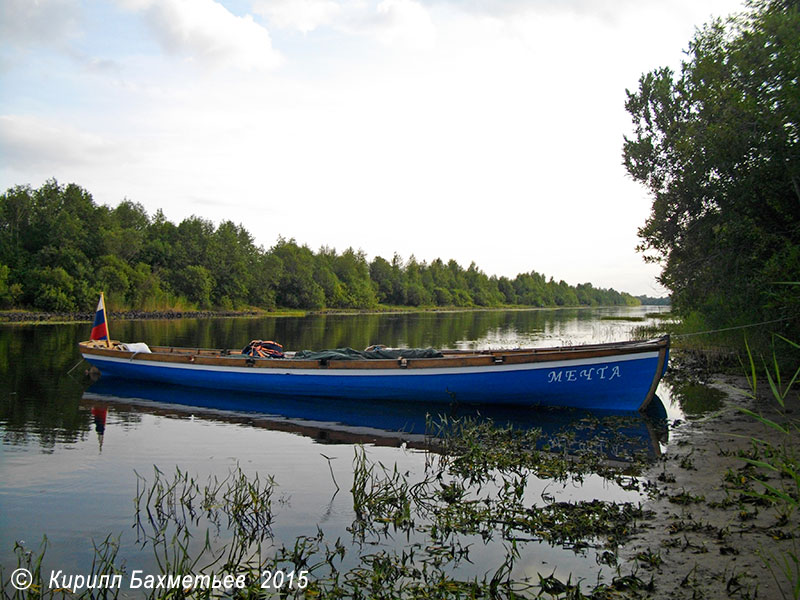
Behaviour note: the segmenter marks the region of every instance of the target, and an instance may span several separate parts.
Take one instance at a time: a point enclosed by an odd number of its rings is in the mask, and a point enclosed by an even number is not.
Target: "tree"
[[[276,298],[278,305],[291,308],[321,308],[325,306],[325,295],[323,289],[313,278],[314,270],[314,256],[311,250],[306,246],[298,246],[294,239],[286,240],[281,238],[271,251],[273,255],[279,258],[282,265],[281,276],[278,284]]]
[[[347,292],[346,287],[339,278],[334,270],[337,257],[335,249],[326,247],[322,247],[315,256],[314,265],[314,272],[313,276],[314,280],[323,290],[325,298],[325,305],[329,307],[336,307],[341,308],[350,306],[352,301]]]
[[[22,286],[19,284],[10,284],[9,281],[10,270],[8,266],[0,263],[0,308],[5,308],[14,305],[22,293]]]
[[[37,189],[19,185],[0,195],[0,307],[25,306],[54,311],[90,310],[95,305],[98,292],[104,289],[110,310],[160,310],[193,304],[201,308],[232,308],[248,306],[263,308],[371,308],[379,303],[420,306],[497,306],[504,303],[553,306],[558,289],[558,303],[572,304],[575,290],[566,284],[547,283],[544,277],[534,272],[520,275],[514,280],[486,276],[474,262],[465,270],[454,260],[435,259],[429,264],[412,256],[406,261],[396,253],[390,262],[378,256],[368,265],[364,251],[349,248],[340,255],[334,249],[323,247],[315,254],[306,246],[281,238],[270,251],[255,245],[250,232],[228,220],[216,226],[210,221],[193,215],[175,226],[159,209],[151,219],[142,205],[126,199],[114,208],[96,205],[90,193],[74,184],[63,186],[50,179]],[[613,290],[594,290],[597,303],[622,304],[627,299]]]
[[[376,295],[379,302],[384,303],[390,303],[393,295],[392,266],[387,260],[377,255],[370,264],[369,269],[370,278],[374,283],[376,287]]]
[[[662,264],[661,282],[672,291],[674,307],[683,312],[698,311],[713,325],[762,317],[800,313],[800,299],[795,290],[778,282],[800,280],[800,86],[798,76],[800,61],[800,3],[796,0],[750,0],[746,13],[714,22],[697,31],[679,75],[664,67],[643,75],[635,92],[628,91],[626,107],[634,122],[634,135],[624,138],[623,161],[630,175],[647,187],[653,200],[651,216],[639,231],[644,259]]]
[[[176,292],[184,297],[191,302],[197,303],[200,308],[206,308],[212,306],[211,297],[215,284],[213,277],[205,267],[198,265],[189,265],[173,274],[173,285]]]
[[[236,225],[230,221],[223,221],[211,236],[206,247],[207,268],[215,282],[212,298],[214,304],[228,309],[243,306],[249,296],[252,255],[255,251],[252,238],[248,232],[240,225]]]
[[[334,258],[333,266],[336,276],[346,287],[348,307],[357,308],[371,308],[378,304],[374,287],[370,279],[369,268],[364,251],[356,251],[352,248],[348,248],[342,255]]]
[[[110,225],[102,230],[104,246],[107,253],[115,255],[130,263],[139,255],[145,240],[146,231],[150,224],[150,219],[142,205],[125,199],[110,213]]]

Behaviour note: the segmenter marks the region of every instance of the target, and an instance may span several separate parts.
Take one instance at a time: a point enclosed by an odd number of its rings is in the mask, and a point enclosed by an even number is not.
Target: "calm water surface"
[[[102,381],[90,386],[75,345],[88,337],[90,324],[0,326],[0,563],[9,573],[16,566],[15,541],[35,551],[47,535],[46,567],[78,573],[89,573],[95,546],[110,535],[120,540],[120,557],[126,568],[158,573],[151,550],[137,543],[134,502],[142,478],[152,481],[155,466],[169,474],[177,467],[205,483],[211,475],[223,478],[237,466],[249,474],[275,478],[273,542],[289,544],[300,535],[316,535],[318,526],[329,539],[351,539],[353,462],[357,449],[363,445],[368,459],[415,474],[423,474],[427,454],[417,448],[424,435],[425,408],[391,405],[365,406],[308,401],[289,403],[241,394],[195,391]],[[611,317],[643,317],[657,308],[633,308],[470,312],[117,322],[110,322],[112,338],[158,345],[238,348],[255,338],[279,340],[287,350],[316,349],[349,346],[359,349],[378,342],[392,347],[493,348],[615,341],[628,338],[632,328],[650,321],[607,320]],[[536,543],[522,544],[514,576],[557,573],[595,580],[601,569],[592,551],[578,551]],[[527,503],[541,503],[544,494],[560,500],[595,499],[640,500],[639,492],[627,492],[594,476],[577,485],[534,480],[525,493]],[[480,577],[497,569],[500,553],[497,543],[483,544],[479,538],[471,542],[470,562],[459,567],[467,577]],[[570,415],[499,409],[489,416],[500,422],[556,428],[570,424]],[[650,453],[668,450],[668,431],[641,424],[641,445]],[[670,390],[662,385],[659,391],[670,421],[683,415],[670,401]],[[374,544],[389,547],[407,542],[381,539]],[[451,412],[451,407],[427,407],[429,412]],[[459,408],[457,416],[476,412]]]

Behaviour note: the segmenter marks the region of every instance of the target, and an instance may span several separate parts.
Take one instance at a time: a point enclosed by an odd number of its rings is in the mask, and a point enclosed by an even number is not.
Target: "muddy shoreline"
[[[797,512],[783,520],[777,509],[760,501],[746,491],[762,489],[751,478],[756,472],[744,462],[743,456],[753,456],[753,437],[779,446],[787,440],[779,433],[740,411],[739,407],[746,408],[776,421],[785,422],[800,415],[797,391],[787,397],[785,414],[778,413],[778,404],[767,389],[759,390],[759,398],[752,398],[746,377],[716,375],[709,378],[708,384],[724,392],[727,397],[720,409],[701,418],[685,421],[672,430],[668,452],[644,474],[651,496],[643,507],[654,515],[620,550],[621,571],[633,572],[643,581],[653,580],[654,589],[647,594],[649,598],[677,600],[687,599],[760,598],[768,599],[793,598],[791,586],[781,570],[781,562],[788,552],[797,552],[800,534]],[[774,476],[769,483],[781,485]],[[765,380],[760,387],[769,388]]]

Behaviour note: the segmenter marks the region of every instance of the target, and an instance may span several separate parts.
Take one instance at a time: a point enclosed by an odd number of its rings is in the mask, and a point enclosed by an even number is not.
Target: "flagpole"
[[[101,300],[106,330],[106,344],[107,348],[111,348],[110,335],[109,324],[108,311],[107,313],[104,297],[104,292],[101,291]]]

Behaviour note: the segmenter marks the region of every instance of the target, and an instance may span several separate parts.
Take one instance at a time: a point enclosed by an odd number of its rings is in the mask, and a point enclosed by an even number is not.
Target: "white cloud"
[[[0,145],[4,150],[4,162],[6,167],[17,169],[58,169],[65,167],[84,165],[96,165],[119,159],[120,152],[112,143],[100,136],[82,131],[74,127],[38,117],[14,115],[1,115],[0,120]]]
[[[611,23],[617,23],[627,16],[655,11],[694,16],[700,14],[700,19],[706,19],[709,15],[724,16],[730,12],[731,0],[617,0],[609,1],[585,0],[428,0],[434,4],[447,4],[461,11],[501,18],[513,18],[521,14],[535,14],[539,15],[558,14],[567,14],[598,19]],[[739,9],[744,7],[744,0],[741,1]]]
[[[48,44],[61,42],[79,34],[79,17],[81,12],[78,2],[74,0],[1,0],[0,5],[0,37],[4,43],[25,46],[43,43]]]
[[[156,39],[166,52],[218,67],[231,67],[242,70],[273,69],[281,64],[283,58],[273,47],[269,32],[249,15],[242,17],[236,16],[215,0],[118,0],[119,4],[125,8],[143,13]]]
[[[232,14],[221,5],[229,0],[114,0],[123,11],[87,12],[79,48],[89,56],[110,56],[119,67],[115,70],[89,70],[64,60],[64,45],[49,44],[0,75],[5,94],[0,125],[2,184],[39,183],[50,177],[78,182],[103,203],[129,197],[178,221],[192,214],[244,223],[260,244],[271,245],[279,233],[315,247],[362,247],[369,255],[415,254],[421,260],[452,257],[467,266],[472,259],[487,273],[510,275],[532,269],[575,283],[589,280],[598,285],[647,293],[657,265],[645,265],[633,248],[650,207],[645,190],[627,178],[620,162],[622,136],[631,123],[624,109],[625,88],[635,86],[640,74],[661,65],[678,63],[694,29],[712,12],[727,14],[732,7],[716,9],[724,0],[671,0],[623,3],[610,19],[602,15],[618,4],[566,0],[561,11],[539,1],[483,3],[484,10],[469,10],[455,0],[258,0],[251,8],[258,21]],[[282,68],[254,76],[237,68],[183,69],[153,49],[152,38],[167,52],[200,64],[256,68],[273,65],[277,55],[267,29],[281,32],[272,39],[288,59]]]
[[[338,3],[333,0],[255,0],[253,7],[254,12],[266,18],[270,24],[276,27],[308,33],[320,27],[326,26],[349,36],[358,36],[374,40],[387,47],[402,49],[422,50],[432,48],[435,42],[436,30],[428,9],[421,3],[415,0],[382,0],[376,4],[362,0],[346,0]]]
[[[305,34],[323,26],[333,23],[342,12],[342,7],[333,0],[256,0],[253,5],[253,11],[267,19],[271,25],[283,29],[297,30]]]
[[[435,28],[427,9],[413,0],[383,0],[378,5],[374,14],[363,22],[366,26],[368,32],[384,45],[405,47],[415,49],[429,49],[434,45],[436,36]]]

